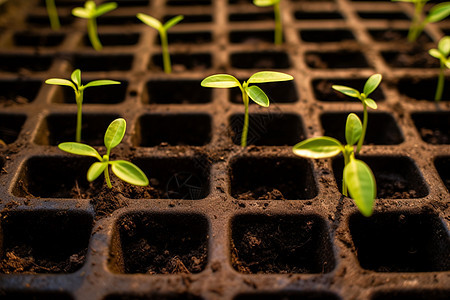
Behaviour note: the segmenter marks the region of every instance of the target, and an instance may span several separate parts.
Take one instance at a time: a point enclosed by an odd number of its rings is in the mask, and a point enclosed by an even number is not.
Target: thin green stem
[[[54,0],[46,0],[46,7],[49,18],[50,24],[52,29],[55,30],[59,30],[60,28],[60,23],[58,14]]]
[[[415,42],[418,37],[421,33],[424,27],[424,24],[421,19],[422,19],[422,13],[425,2],[420,1],[415,4],[415,10],[413,19],[407,37],[410,42]]]
[[[243,88],[241,88],[244,105],[245,106],[244,121],[243,129],[241,139],[241,147],[246,147],[247,145],[247,139],[249,123],[249,99],[247,94]]]
[[[168,74],[169,74],[172,72],[171,67],[171,63],[170,56],[168,48],[168,42],[167,33],[165,30],[161,30],[160,33],[161,44],[162,50],[163,62],[164,72]]]
[[[356,153],[358,154],[360,151],[364,142],[365,137],[367,128],[368,120],[368,115],[367,106],[365,102],[363,102],[363,118],[362,131],[361,136],[358,142],[357,147]]]
[[[102,50],[102,45],[99,39],[97,31],[97,25],[96,18],[89,18],[88,21],[88,35],[92,45],[95,50],[98,51]]]
[[[104,173],[105,181],[106,181],[108,188],[110,188],[111,190],[112,186],[111,181],[110,182],[109,169],[109,165],[105,168]]]
[[[440,72],[438,80],[438,83],[435,96],[435,101],[439,101],[441,100],[444,88],[444,84],[445,80],[444,73],[445,65],[442,60],[440,63]]]
[[[83,94],[83,90],[78,90],[77,92],[76,90],[76,94],[77,114],[76,133],[76,137],[75,141],[77,142],[81,142],[81,138],[82,120],[82,112]]]
[[[275,44],[277,45],[281,45],[283,42],[283,33],[280,10],[280,2],[279,2],[275,4],[274,3],[274,7],[275,27]]]
[[[347,197],[348,195],[347,182],[346,184],[345,178],[343,173],[342,178],[342,194]],[[349,154],[346,148],[343,152],[344,160],[344,168],[349,163],[350,153]]]

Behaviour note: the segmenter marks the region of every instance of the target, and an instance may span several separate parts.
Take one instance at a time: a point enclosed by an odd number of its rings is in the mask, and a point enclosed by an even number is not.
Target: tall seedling
[[[438,49],[430,49],[429,52],[430,55],[440,60],[440,73],[438,78],[438,82],[435,95],[435,101],[440,101],[443,93],[445,80],[444,72],[446,68],[450,68],[450,61],[449,57],[450,53],[450,36],[445,36],[439,41],[438,45]]]
[[[275,32],[274,43],[277,45],[281,45],[283,42],[283,33],[281,16],[280,9],[280,1],[282,0],[253,0],[253,4],[259,7],[264,7],[273,6],[274,11],[275,25]]]
[[[60,23],[58,14],[57,9],[55,4],[55,0],[46,0],[46,4],[47,14],[48,14],[51,27],[54,30],[59,30],[60,28]]]

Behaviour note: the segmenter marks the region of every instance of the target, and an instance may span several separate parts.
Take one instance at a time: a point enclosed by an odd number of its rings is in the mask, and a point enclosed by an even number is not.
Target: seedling
[[[430,55],[440,60],[440,72],[436,91],[435,96],[435,101],[439,101],[441,100],[444,88],[444,84],[445,80],[444,73],[445,68],[450,68],[450,61],[449,57],[450,53],[450,36],[445,36],[439,41],[438,45],[438,49],[430,49],[429,52]]]
[[[347,117],[345,132],[347,145],[343,145],[337,140],[331,137],[321,137],[311,138],[296,144],[293,148],[294,154],[303,157],[317,159],[334,157],[342,152],[344,159],[344,165],[342,184],[342,194],[348,197],[348,192],[362,214],[367,217],[371,215],[373,211],[374,201],[376,194],[376,184],[374,176],[369,166],[362,161],[355,158],[354,149],[356,142],[362,138],[362,125],[360,120],[356,114],[352,113]]]
[[[99,51],[102,49],[102,45],[99,39],[97,29],[97,23],[96,18],[100,16],[117,8],[117,2],[111,2],[102,4],[97,7],[94,1],[86,1],[84,8],[82,7],[77,7],[72,10],[72,14],[77,17],[88,19],[87,27],[88,33],[89,38],[92,45],[95,50]]]
[[[420,35],[427,24],[441,21],[450,15],[450,2],[446,2],[438,4],[432,7],[429,12],[427,16],[423,19],[423,9],[425,5],[429,0],[390,0],[396,2],[407,2],[414,3],[415,7],[415,10],[413,18],[408,34],[408,40],[413,43]]]
[[[59,149],[72,154],[87,156],[96,157],[101,162],[94,162],[87,171],[87,180],[91,182],[99,177],[103,171],[108,188],[112,188],[109,173],[109,165],[113,173],[122,180],[133,185],[140,186],[147,186],[149,183],[148,179],[141,169],[132,163],[124,160],[109,161],[109,159],[111,150],[121,142],[125,134],[126,128],[126,121],[122,118],[118,118],[109,125],[104,136],[104,142],[107,152],[103,157],[92,147],[83,143],[69,142],[62,143],[58,145]]]
[[[247,82],[245,80],[242,85],[234,76],[226,74],[218,74],[207,77],[201,83],[202,87],[225,88],[239,87],[241,91],[244,105],[245,107],[244,124],[241,139],[241,146],[246,148],[247,140],[249,121],[249,114],[248,110],[249,102],[249,98],[253,100],[257,104],[263,107],[269,107],[269,97],[256,85],[249,86],[249,84],[263,83],[284,81],[293,80],[293,76],[279,72],[267,71],[257,72],[250,77]]]
[[[281,45],[283,42],[283,33],[281,17],[280,10],[280,1],[282,0],[253,0],[253,4],[259,7],[264,7],[273,6],[274,11],[275,25],[275,36],[274,41],[276,45]]]
[[[49,18],[50,24],[52,29],[55,30],[59,30],[60,28],[60,23],[58,14],[55,3],[55,0],[46,0],[46,7]]]
[[[171,69],[171,65],[170,56],[168,48],[168,41],[167,30],[177,24],[182,20],[183,20],[184,16],[180,15],[174,17],[169,20],[163,25],[160,21],[153,17],[139,12],[136,16],[137,18],[147,25],[157,30],[159,34],[161,42],[163,61],[163,66],[165,73],[170,74],[172,70]]]
[[[364,86],[363,93],[361,93],[355,89],[349,87],[338,85],[333,85],[332,88],[348,96],[359,99],[363,105],[363,125],[361,137],[358,143],[356,153],[359,153],[364,142],[365,137],[367,128],[368,121],[368,117],[367,106],[373,109],[377,109],[377,105],[375,101],[368,97],[378,86],[381,82],[382,78],[381,74],[374,74],[367,80]]]
[[[75,142],[81,142],[82,113],[82,107],[84,90],[89,87],[109,85],[120,84],[120,82],[111,80],[98,80],[92,81],[84,85],[81,82],[81,71],[77,68],[71,75],[71,81],[66,79],[55,78],[47,79],[44,83],[55,85],[67,86],[72,87],[75,93],[75,97],[77,106],[77,116],[76,135]]]

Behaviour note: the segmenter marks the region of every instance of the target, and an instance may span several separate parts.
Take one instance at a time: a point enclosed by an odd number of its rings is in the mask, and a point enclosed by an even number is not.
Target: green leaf
[[[430,49],[428,52],[431,56],[436,58],[440,60],[442,60],[444,58],[441,53],[438,49]]]
[[[293,76],[284,73],[271,71],[265,71],[261,72],[258,72],[254,74],[249,78],[248,83],[262,83],[273,82],[284,81],[293,80]]]
[[[80,7],[77,7],[72,10],[72,15],[76,16],[76,17],[88,19],[91,18],[91,14],[84,8]]]
[[[97,81],[92,81],[85,85],[84,88],[96,86],[113,85],[117,84],[121,84],[122,83],[118,81],[108,80],[95,80]]]
[[[161,22],[155,18],[151,16],[142,13],[138,13],[136,16],[137,18],[147,25],[159,31],[163,30],[164,28]]]
[[[359,118],[356,114],[352,113],[348,115],[346,123],[345,131],[345,135],[347,143],[347,144],[352,146],[357,143],[361,136],[362,132],[362,124]]]
[[[360,98],[360,92],[355,89],[349,87],[338,85],[333,85],[332,88],[348,96],[356,98]]]
[[[108,165],[108,162],[94,162],[90,167],[87,173],[87,179],[90,183],[91,182],[98,178]]]
[[[339,154],[343,149],[342,144],[337,140],[333,138],[329,137],[318,137],[314,138],[310,138],[297,144],[293,147],[293,151],[296,155],[304,157],[318,159],[323,158],[327,158],[335,156]]]
[[[446,36],[442,38],[441,39],[438,44],[438,48],[440,52],[441,52],[445,59],[446,58],[449,56],[450,52],[450,36]]]
[[[366,98],[364,101],[365,104],[369,107],[373,109],[377,109],[377,105],[375,101],[374,100],[370,98]]]
[[[446,67],[450,69],[450,61],[446,61],[445,64]]]
[[[119,118],[115,120],[108,126],[104,138],[104,143],[107,149],[111,149],[117,146],[122,140],[125,134],[126,128],[126,122],[123,118]]]
[[[110,162],[112,166],[111,170],[117,177],[126,182],[134,185],[141,186],[147,186],[149,183],[148,179],[141,169],[132,163],[127,161],[121,160],[113,161]]]
[[[184,19],[184,17],[183,15],[179,15],[172,18],[165,23],[163,27],[164,27],[165,30],[167,30],[177,24]]]
[[[98,152],[92,147],[88,145],[80,143],[74,142],[65,142],[58,145],[58,148],[62,150],[63,151],[73,154],[87,156],[95,157],[101,161],[103,159],[102,158]]]
[[[76,86],[71,81],[64,79],[54,78],[50,78],[52,79],[48,79],[44,82],[47,84],[55,85],[66,86],[72,87],[75,91],[77,90]]]
[[[263,107],[268,107],[269,105],[269,99],[265,93],[257,86],[249,86],[251,87],[247,87],[245,90],[247,94],[254,102]]]
[[[427,17],[426,18],[426,22],[431,22],[429,23],[441,21],[450,15],[450,2],[445,2],[436,5],[431,8]]]
[[[226,74],[218,74],[214,75],[211,75],[206,78],[201,82],[201,86],[206,87],[225,88],[240,87],[241,85],[239,81],[233,76]]]
[[[115,2],[110,2],[98,6],[97,9],[96,9],[93,17],[95,17],[95,18],[100,16],[117,8],[117,3]]]
[[[378,87],[382,79],[382,75],[380,74],[375,74],[371,76],[370,76],[368,80],[366,82],[364,87],[363,92],[366,96],[367,97]]]
[[[374,176],[369,166],[362,161],[355,159],[351,159],[349,163],[344,167],[343,177],[348,186],[348,190],[352,199],[356,202],[355,203],[362,214],[367,217],[371,215],[373,211],[374,201],[376,194],[376,184]]]
[[[280,1],[281,0],[253,0],[253,4],[259,7],[265,7],[274,5]]]
[[[76,71],[75,69],[71,75],[71,78],[74,83],[79,87],[81,86],[81,73],[80,69],[76,69]]]

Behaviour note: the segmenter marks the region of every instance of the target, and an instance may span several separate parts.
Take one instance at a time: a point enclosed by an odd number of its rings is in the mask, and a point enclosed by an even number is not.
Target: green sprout
[[[117,3],[113,2],[102,4],[97,7],[94,1],[86,1],[84,8],[82,7],[77,7],[72,10],[72,14],[77,17],[81,18],[88,19],[87,27],[88,31],[88,35],[91,43],[94,49],[98,51],[102,50],[102,45],[99,39],[97,29],[97,23],[96,18],[100,16],[117,8]]]
[[[367,80],[365,84],[363,89],[363,93],[361,93],[355,89],[349,87],[338,85],[333,85],[332,88],[348,96],[359,99],[363,105],[363,125],[361,137],[358,143],[356,153],[359,153],[364,142],[365,137],[367,128],[368,121],[368,117],[367,106],[373,109],[377,109],[377,105],[375,101],[368,97],[378,86],[382,79],[382,74],[374,74]]]
[[[438,80],[438,83],[435,95],[435,101],[439,101],[441,100],[444,88],[444,84],[445,80],[444,73],[445,68],[450,68],[450,61],[449,57],[450,53],[450,36],[445,36],[439,41],[438,45],[438,49],[430,49],[429,52],[430,55],[440,60],[440,72]]]
[[[280,45],[283,43],[282,24],[280,10],[280,1],[282,0],[253,0],[253,4],[259,7],[264,7],[273,6],[274,11],[275,23],[275,36],[274,41],[276,45]]]
[[[246,148],[249,122],[249,98],[253,100],[257,104],[263,107],[269,107],[269,97],[256,85],[249,86],[249,84],[263,83],[284,81],[293,80],[293,76],[279,72],[267,71],[262,72],[257,72],[250,77],[247,82],[245,80],[242,85],[234,76],[226,74],[220,74],[212,75],[204,79],[201,83],[202,87],[223,88],[239,87],[241,91],[244,105],[245,107],[244,124],[241,139],[241,146]]]
[[[75,142],[81,142],[82,115],[82,106],[83,100],[84,90],[89,87],[109,85],[120,84],[120,82],[111,80],[95,80],[83,85],[81,81],[81,71],[77,68],[71,75],[71,81],[66,79],[55,78],[47,79],[44,83],[55,85],[67,86],[72,87],[75,93],[75,97],[77,106],[77,114],[76,137]]]
[[[376,198],[376,184],[374,176],[369,166],[362,161],[355,158],[354,149],[354,145],[362,136],[362,125],[360,120],[356,114],[352,113],[347,117],[345,132],[347,145],[343,145],[337,140],[331,137],[326,136],[313,138],[308,139],[297,144],[293,148],[294,154],[303,157],[317,159],[334,157],[342,152],[344,157],[344,166],[342,182],[342,194],[348,197],[348,192],[362,214],[367,217],[372,215],[375,196]]]
[[[413,18],[408,34],[408,40],[413,43],[420,35],[428,23],[438,22],[444,19],[450,15],[450,2],[446,2],[438,4],[432,7],[429,12],[427,16],[423,19],[423,11],[425,4],[430,0],[390,0],[396,2],[405,2],[414,3],[415,7],[415,10]]]
[[[136,16],[137,18],[147,25],[155,29],[159,32],[161,42],[163,61],[164,73],[170,74],[172,70],[171,65],[170,57],[168,47],[168,41],[167,30],[177,24],[182,20],[183,20],[184,16],[180,15],[174,17],[170,19],[163,25],[160,21],[153,17],[139,12]]]
[[[58,14],[55,3],[55,0],[46,0],[46,7],[49,18],[50,24],[52,29],[55,30],[59,30],[60,28],[60,23]]]
[[[112,188],[109,173],[109,166],[111,166],[111,171],[120,179],[135,186],[147,186],[149,183],[148,179],[141,169],[132,163],[124,160],[109,161],[109,159],[111,150],[121,142],[125,134],[126,128],[126,121],[122,118],[118,118],[109,125],[104,136],[104,142],[107,152],[103,157],[92,147],[85,144],[73,142],[67,142],[59,144],[58,147],[63,151],[73,154],[85,156],[89,156],[97,158],[100,162],[94,162],[87,171],[87,180],[91,182],[98,178],[103,171],[108,188]]]

